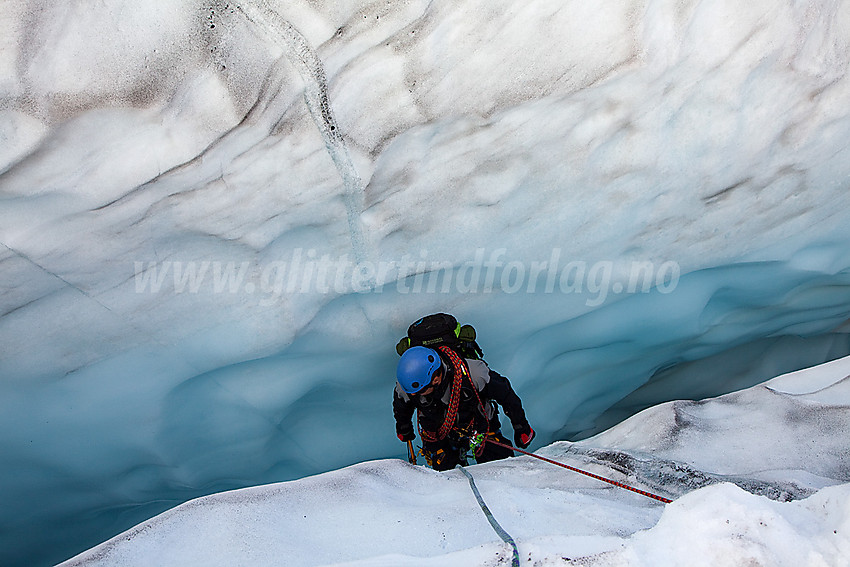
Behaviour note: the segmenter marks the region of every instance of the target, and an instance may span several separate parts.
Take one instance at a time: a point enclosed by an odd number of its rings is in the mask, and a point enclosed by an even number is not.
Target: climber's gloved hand
[[[400,441],[404,442],[413,441],[416,437],[412,425],[408,423],[402,426],[397,424],[397,436]]]
[[[515,429],[515,433],[514,440],[517,447],[524,449],[530,445],[536,435],[534,431],[527,422],[524,426]]]

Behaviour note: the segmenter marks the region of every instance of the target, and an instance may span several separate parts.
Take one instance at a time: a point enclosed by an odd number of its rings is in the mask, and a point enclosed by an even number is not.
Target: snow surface
[[[469,467],[489,509],[518,544],[521,564],[660,567],[690,565],[850,566],[850,456],[845,435],[850,425],[850,362],[850,358],[787,375],[739,392],[697,402],[673,402],[650,408],[604,433],[578,443],[558,442],[537,453],[603,476],[676,498],[667,505],[526,456]],[[189,502],[160,515],[61,565],[65,566],[276,565],[442,565],[459,567],[509,565],[510,552],[490,527],[459,470],[440,473],[398,460],[377,460],[299,480],[217,494]]]
[[[488,363],[511,378],[539,435],[536,446],[591,435],[658,401],[716,395],[850,353],[850,80],[850,2],[843,0],[629,0],[588,3],[578,0],[419,0],[365,1],[6,0],[0,13],[0,487],[0,565],[55,563],[181,502],[212,492],[302,477],[369,459],[400,456],[388,404],[396,357],[393,347],[410,322],[428,312],[451,311],[478,330]]]

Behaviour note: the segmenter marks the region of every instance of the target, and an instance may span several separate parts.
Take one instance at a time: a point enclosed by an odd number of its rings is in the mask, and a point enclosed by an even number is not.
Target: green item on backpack
[[[397,344],[396,349],[400,357],[409,347],[416,346],[434,347],[444,345],[451,347],[465,358],[474,359],[479,359],[483,358],[483,353],[476,341],[476,331],[471,325],[461,325],[453,315],[442,313],[437,313],[422,318],[410,325],[407,336],[402,338]]]

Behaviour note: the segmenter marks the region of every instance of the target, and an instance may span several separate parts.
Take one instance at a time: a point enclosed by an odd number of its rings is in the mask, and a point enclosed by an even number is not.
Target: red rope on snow
[[[485,441],[544,461],[593,478],[616,486],[642,495],[659,501],[667,504],[672,502],[672,500],[643,490],[632,487],[623,483],[608,479],[598,475],[546,458],[518,448],[495,441],[488,438]]]

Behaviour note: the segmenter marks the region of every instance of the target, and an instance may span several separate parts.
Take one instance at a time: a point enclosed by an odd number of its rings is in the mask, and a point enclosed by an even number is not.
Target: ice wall
[[[722,1],[532,2],[164,2],[11,2],[0,17],[0,345],[0,481],[7,496],[0,516],[2,564],[47,563],[81,550],[175,503],[212,491],[289,478],[399,452],[388,407],[397,339],[411,321],[427,312],[449,310],[477,327],[490,364],[511,376],[543,441],[596,431],[607,418],[668,395],[667,383],[704,392],[708,375],[682,363],[737,360],[735,386],[757,379],[746,372],[767,342],[795,346],[781,372],[846,352],[850,161],[847,70],[850,4],[836,1],[735,3]]]

